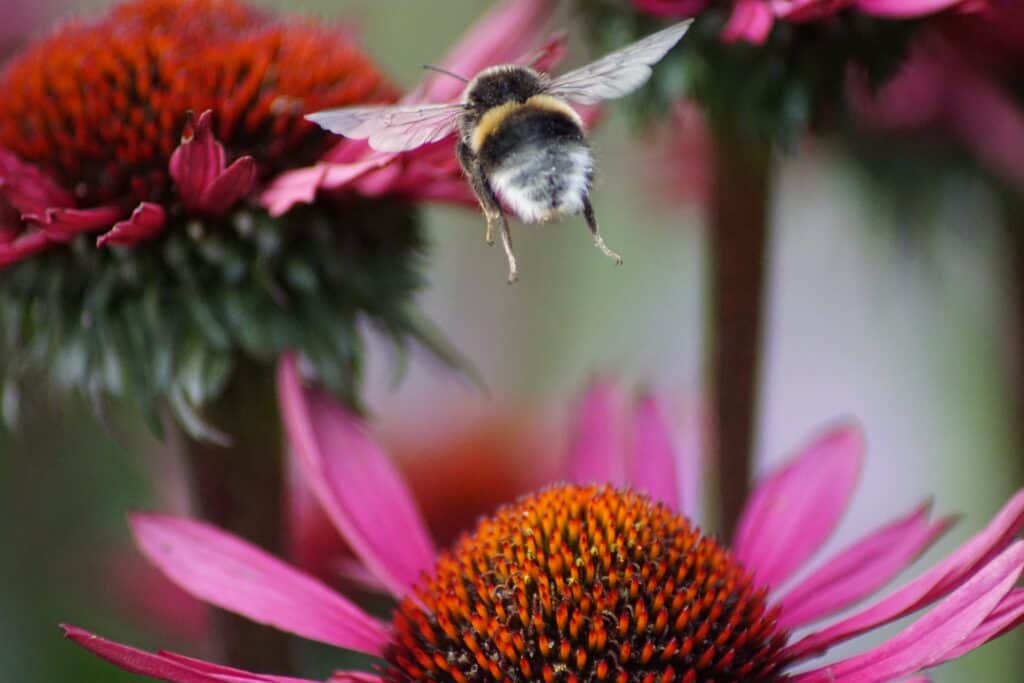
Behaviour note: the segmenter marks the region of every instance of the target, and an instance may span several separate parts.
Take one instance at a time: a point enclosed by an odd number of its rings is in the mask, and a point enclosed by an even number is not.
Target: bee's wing
[[[434,104],[423,103],[393,106],[379,106],[347,107],[313,113],[305,117],[332,132],[354,139],[367,139],[373,149],[384,152],[397,152],[409,150],[444,138],[452,131],[463,108],[461,104],[455,103]]]
[[[652,67],[679,41],[689,28],[693,20],[689,19],[653,34],[587,65],[552,79],[545,90],[550,95],[582,104],[595,104],[603,100],[618,98],[635,90],[645,83],[652,73]]]

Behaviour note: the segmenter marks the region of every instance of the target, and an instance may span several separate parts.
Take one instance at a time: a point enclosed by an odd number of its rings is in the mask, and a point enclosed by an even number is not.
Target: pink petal
[[[794,22],[801,22],[818,21],[835,15],[853,4],[857,0],[771,0],[771,7],[775,17]]]
[[[634,412],[633,429],[633,450],[628,481],[633,488],[647,493],[652,499],[663,503],[676,512],[680,510],[680,502],[676,464],[677,453],[672,434],[664,415],[663,408],[653,396],[644,396],[638,402]]]
[[[357,161],[341,163],[322,162],[310,167],[283,173],[273,180],[260,196],[260,202],[272,216],[279,216],[285,213],[298,203],[312,203],[321,189],[339,189],[363,175],[393,161],[397,154],[374,152],[369,158]]]
[[[794,659],[801,659],[824,652],[834,645],[907,615],[939,599],[962,584],[1008,545],[1024,525],[1024,489],[1015,495],[985,529],[970,539],[943,561],[921,576],[874,605],[832,625],[809,635],[789,646],[784,654]]]
[[[388,641],[388,634],[379,623],[320,582],[294,569],[247,542],[209,526],[186,519],[135,514],[131,520],[137,544],[149,560],[189,593],[209,603],[267,625],[308,638],[341,647],[379,655]]]
[[[615,382],[607,379],[596,379],[591,384],[577,408],[573,427],[567,471],[567,480],[578,483],[608,483],[620,485],[626,482],[625,441],[622,407],[624,399]]]
[[[212,131],[212,110],[205,110],[195,123],[190,112],[181,143],[172,154],[169,164],[169,172],[176,185],[182,202],[189,211],[202,212],[204,192],[224,170],[226,165],[226,155],[223,146],[216,140]]]
[[[800,582],[778,601],[782,608],[779,623],[780,627],[791,630],[840,611],[878,590],[912,562],[952,525],[953,519],[944,519],[933,524],[928,521],[930,504],[919,507],[906,517],[897,520],[866,536],[828,561],[820,568]]]
[[[708,4],[708,0],[633,0],[634,7],[642,11],[657,16],[669,18],[684,18],[694,16],[704,10]]]
[[[215,216],[224,215],[235,203],[249,194],[255,186],[257,177],[257,170],[255,160],[250,156],[244,156],[239,158],[213,180],[203,192],[198,208],[199,212],[209,215]]]
[[[737,558],[755,573],[759,585],[776,586],[794,573],[825,543],[837,525],[853,494],[863,461],[864,444],[860,430],[851,426],[840,426],[829,431],[804,448],[796,459],[757,484],[740,518],[736,539],[733,545]]]
[[[773,14],[766,0],[738,0],[734,6],[729,19],[723,30],[722,37],[725,42],[736,42],[742,40],[755,44],[760,44],[764,43],[771,31],[774,21]]]
[[[963,0],[856,0],[855,8],[862,12],[881,17],[903,19],[915,18],[947,10],[963,2]]]
[[[72,625],[60,625],[67,638],[107,661],[129,672],[177,683],[314,683],[305,679],[261,675],[221,666],[164,652],[151,653],[105,639]]]
[[[23,219],[28,223],[36,226],[51,240],[57,242],[66,242],[80,234],[108,229],[124,215],[121,208],[110,206],[102,206],[89,209],[49,208],[41,214],[24,214]]]
[[[1024,569],[1024,540],[1014,544],[948,596],[933,610],[881,645],[863,654],[806,673],[795,678],[802,683],[841,681],[887,681],[912,674],[941,662],[979,627],[1013,588]]]
[[[559,32],[548,37],[545,41],[537,50],[521,55],[515,59],[513,63],[527,65],[543,73],[547,73],[558,64],[563,61],[568,52],[567,39],[565,32]]]
[[[42,215],[48,208],[59,207],[73,207],[76,203],[73,195],[58,184],[56,180],[36,166],[23,161],[10,151],[0,148],[0,194],[15,208],[23,214],[33,214]]]
[[[161,205],[149,202],[142,202],[133,212],[129,219],[116,223],[112,228],[97,239],[97,246],[101,247],[109,245],[131,247],[160,233],[166,225],[166,214],[164,209]]]
[[[363,672],[355,671],[335,671],[327,682],[329,683],[383,683],[383,679],[379,676]]]
[[[54,242],[48,239],[43,232],[34,231],[25,234],[12,241],[0,243],[0,268],[32,256],[53,246]]]
[[[1018,589],[1013,591],[1005,597],[982,624],[962,643],[951,651],[942,661],[950,661],[963,655],[1006,633],[1024,623],[1024,589]]]
[[[436,555],[426,525],[404,480],[380,447],[369,438],[357,417],[340,406],[325,392],[304,388],[294,357],[284,356],[279,366],[278,382],[281,411],[294,454],[298,457],[311,489],[353,550],[394,596],[403,598],[422,573],[433,568]]]

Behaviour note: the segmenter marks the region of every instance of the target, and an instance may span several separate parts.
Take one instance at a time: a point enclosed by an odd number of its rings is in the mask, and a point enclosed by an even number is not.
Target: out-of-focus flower
[[[12,59],[0,75],[0,265],[6,266],[0,288],[6,388],[33,371],[45,373],[58,385],[77,388],[96,403],[108,396],[129,396],[151,416],[166,399],[191,435],[217,439],[200,411],[221,396],[241,365],[265,367],[287,348],[299,351],[322,382],[351,403],[358,404],[363,320],[375,325],[402,350],[413,339],[446,353],[424,329],[411,299],[419,288],[424,239],[410,201],[470,198],[449,145],[383,158],[360,143],[341,142],[302,117],[308,112],[356,103],[393,101],[397,94],[344,30],[308,20],[287,19],[236,0],[132,0],[93,20],[71,20]],[[560,41],[543,44],[550,2],[504,2],[465,39],[446,64],[471,73],[535,46],[549,59],[561,52]],[[458,81],[430,80],[411,97],[449,98]]]
[[[446,551],[437,552],[405,483],[359,421],[320,391],[304,389],[293,361],[285,360],[280,373],[282,403],[295,453],[316,497],[372,575],[400,602],[390,628],[315,580],[220,530],[188,520],[149,515],[136,515],[131,523],[142,551],[184,589],[213,604],[298,635],[383,658],[388,662],[378,673],[337,672],[333,682],[453,679],[745,681],[885,681],[902,679],[960,656],[1017,626],[1024,617],[1024,590],[1015,587],[1024,567],[1024,542],[1015,539],[1024,523],[1024,492],[1019,492],[985,528],[928,571],[880,599],[872,598],[951,526],[950,518],[932,520],[926,504],[870,533],[792,582],[831,534],[852,498],[863,457],[863,439],[854,427],[837,427],[811,441],[791,462],[762,479],[748,501],[732,549],[726,549],[681,514],[676,474],[684,469],[656,400],[640,400],[625,433],[609,399],[613,392],[599,384],[582,404],[565,482],[551,486],[498,510]],[[127,670],[170,681],[278,681],[283,679],[235,670],[166,652],[147,653],[66,625],[67,637]],[[863,653],[809,666],[810,661],[837,645],[931,605],[931,609],[894,636]],[[825,626],[814,625],[867,599],[870,603]]]

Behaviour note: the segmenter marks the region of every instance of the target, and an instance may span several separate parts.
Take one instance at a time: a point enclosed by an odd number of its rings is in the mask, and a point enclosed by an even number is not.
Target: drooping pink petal
[[[255,159],[250,156],[244,156],[237,159],[213,180],[203,191],[199,205],[199,212],[214,216],[219,216],[225,213],[241,199],[248,195],[255,186],[257,178],[257,169]]]
[[[329,683],[383,683],[383,679],[379,676],[359,671],[335,671],[327,682]]]
[[[722,37],[725,42],[745,41],[754,44],[762,44],[767,38],[771,31],[774,21],[773,14],[766,0],[738,0],[733,7],[730,17],[723,29]]]
[[[326,392],[304,388],[294,357],[288,355],[281,360],[278,375],[279,397],[283,419],[292,447],[290,451],[298,457],[311,489],[353,550],[395,597],[404,597],[423,572],[430,570],[435,563],[435,551],[425,523],[405,482],[385,453],[369,437],[357,417],[344,409]]]
[[[834,624],[806,636],[788,647],[783,655],[797,660],[824,652],[834,645],[907,615],[939,599],[962,584],[1008,545],[1024,525],[1024,489],[1015,495],[985,529],[970,539],[944,560],[927,572],[877,603]]]
[[[52,241],[57,242],[66,242],[80,234],[106,230],[116,223],[124,214],[123,210],[110,205],[87,209],[59,208],[49,208],[41,214],[25,214],[23,218],[25,222],[36,227]]]
[[[205,110],[195,122],[190,113],[180,144],[172,154],[169,164],[169,172],[177,187],[180,199],[189,211],[198,211],[202,205],[203,194],[217,176],[222,173],[226,165],[226,155],[223,146],[215,139],[212,129],[212,110]]]
[[[37,231],[33,231],[22,235],[13,240],[0,243],[0,267],[6,266],[34,255],[43,251],[54,245],[52,241],[48,239],[44,233]]]
[[[665,417],[663,408],[653,396],[647,395],[639,399],[634,411],[632,430],[633,446],[628,479],[630,486],[651,496],[653,500],[662,502],[677,513],[681,509],[676,462],[678,455],[672,432]]]
[[[1024,589],[1016,589],[1005,597],[982,624],[962,643],[951,651],[942,661],[951,661],[958,658],[1017,627],[1024,623]]]
[[[186,519],[134,514],[131,521],[137,544],[150,561],[188,592],[205,601],[258,622],[314,640],[379,656],[389,637],[382,625],[351,603],[315,579],[294,569],[247,542],[209,526]]]
[[[0,194],[15,208],[22,214],[43,215],[48,208],[75,207],[74,196],[49,175],[36,166],[23,161],[10,151],[0,148]]]
[[[989,616],[1013,588],[1024,569],[1024,540],[1012,545],[944,599],[939,605],[891,639],[863,654],[807,672],[795,679],[801,683],[823,683],[835,681],[886,681],[909,675],[930,667],[942,661],[971,635]]]
[[[782,610],[779,620],[779,627],[791,630],[840,611],[878,590],[913,561],[952,525],[953,520],[948,518],[932,523],[928,520],[930,504],[919,507],[910,514],[871,533],[826,562],[823,566],[801,581],[777,601]]]
[[[771,7],[775,17],[794,22],[803,22],[818,21],[835,15],[851,6],[857,0],[771,0]]]
[[[626,476],[624,419],[623,410],[624,398],[616,383],[612,380],[600,378],[593,381],[577,407],[572,428],[572,436],[567,467],[567,480],[577,483],[608,483],[619,485],[625,483]]]
[[[107,232],[97,238],[97,246],[120,246],[131,247],[158,234],[164,229],[166,222],[166,213],[162,205],[150,202],[142,202],[133,212],[129,219],[118,222]]]
[[[835,529],[851,498],[862,466],[864,447],[862,435],[856,427],[846,425],[832,429],[804,448],[796,459],[757,484],[741,516],[733,546],[737,559],[753,571],[760,585],[776,586],[794,573],[821,547]]]
[[[881,17],[897,19],[910,19],[924,16],[947,10],[959,4],[963,4],[964,0],[856,0],[855,8],[863,13]]]
[[[60,625],[67,638],[105,660],[129,672],[175,683],[314,683],[306,679],[293,678],[257,674],[229,668],[164,652],[151,653],[105,639],[73,625]]]
[[[669,18],[685,18],[693,16],[703,11],[709,5],[709,0],[633,0],[634,6],[644,12],[658,16]]]

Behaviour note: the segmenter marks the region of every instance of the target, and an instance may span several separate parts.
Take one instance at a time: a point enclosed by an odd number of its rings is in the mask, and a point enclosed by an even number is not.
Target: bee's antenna
[[[469,83],[469,79],[463,77],[457,74],[442,67],[432,65],[424,64],[423,67],[424,69],[433,71],[448,75],[461,81],[465,83]]]

